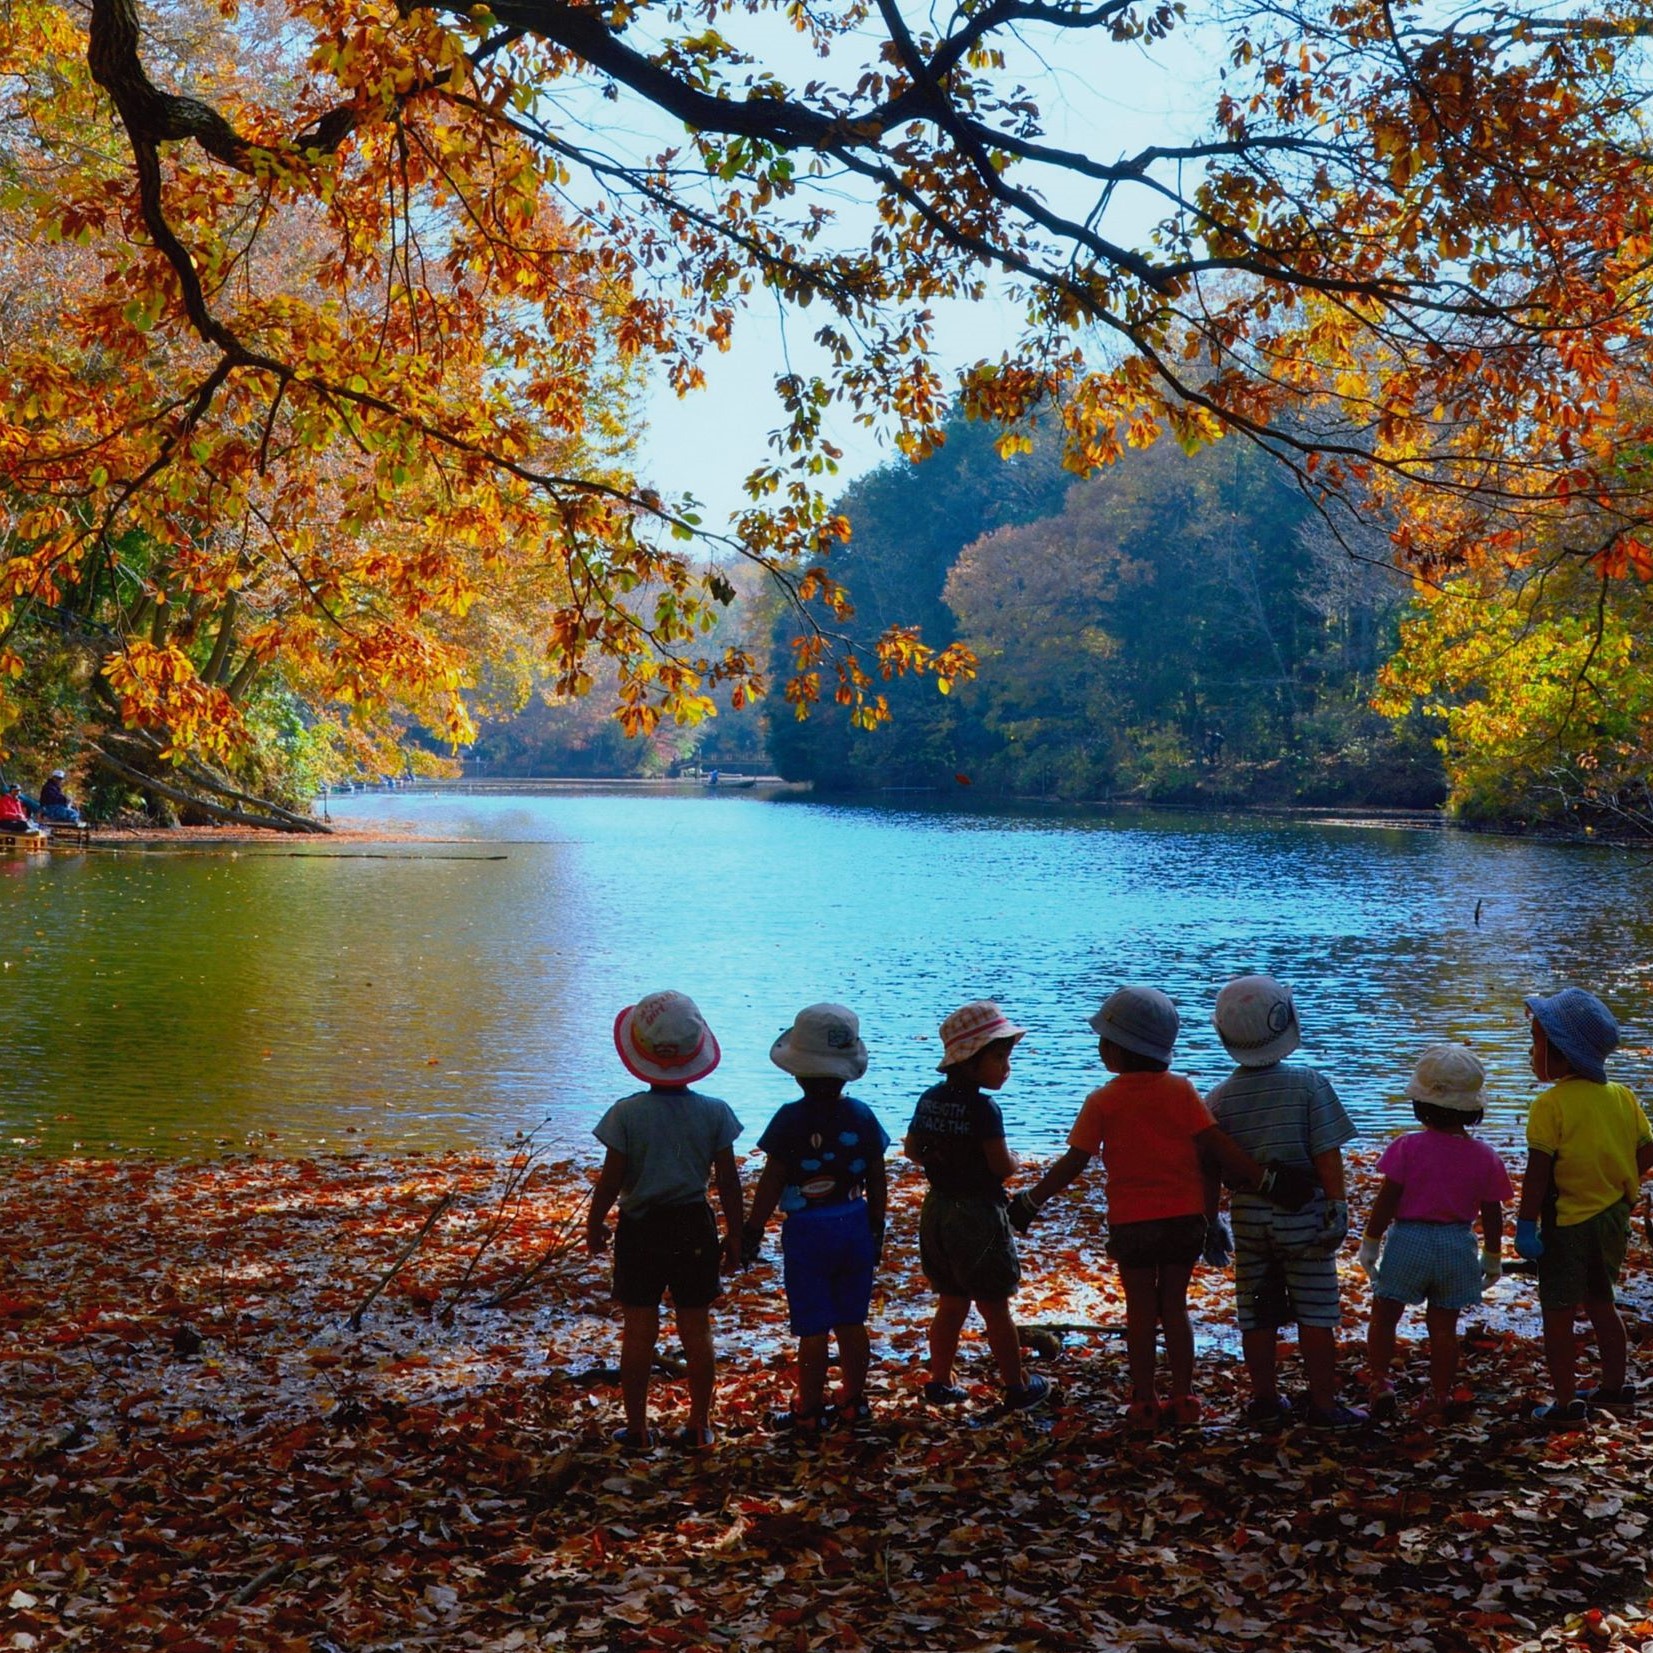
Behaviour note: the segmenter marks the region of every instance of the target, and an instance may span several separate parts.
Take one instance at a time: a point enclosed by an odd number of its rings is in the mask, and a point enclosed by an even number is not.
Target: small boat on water
[[[50,836],[44,832],[6,832],[0,832],[0,855],[14,855],[46,852],[50,846]]]
[[[703,784],[709,788],[716,788],[721,790],[736,789],[749,789],[755,786],[757,777],[722,776],[715,772],[704,779]]]

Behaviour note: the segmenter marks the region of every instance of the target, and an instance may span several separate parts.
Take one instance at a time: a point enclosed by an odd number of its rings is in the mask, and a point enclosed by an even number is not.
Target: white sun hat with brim
[[[66,778],[66,771],[60,768],[50,771],[50,778],[57,779],[62,779]]]
[[[854,1012],[843,1005],[827,1002],[808,1006],[797,1014],[793,1024],[771,1046],[770,1059],[777,1067],[799,1078],[821,1078],[851,1081],[861,1078],[868,1068],[868,1053],[859,1035],[859,1021]]]
[[[684,994],[670,990],[651,993],[618,1014],[614,1026],[614,1044],[628,1072],[652,1084],[689,1085],[711,1073],[721,1060],[721,1050],[694,1001]]]
[[[1228,1054],[1244,1067],[1265,1067],[1281,1061],[1301,1045],[1301,1032],[1290,988],[1264,973],[1231,979],[1218,994],[1213,1015],[1213,1023]]]
[[[1455,1112],[1471,1114],[1483,1111],[1488,1100],[1485,1088],[1485,1071],[1479,1059],[1462,1044],[1445,1042],[1431,1046],[1419,1057],[1407,1089],[1408,1100]]]
[[[1150,987],[1126,986],[1115,991],[1088,1020],[1091,1028],[1102,1038],[1110,1041],[1126,1050],[1153,1060],[1169,1062],[1180,1027],[1180,1017],[1173,1002],[1165,993]]]
[[[951,1013],[942,1023],[939,1032],[944,1045],[944,1054],[937,1071],[944,1071],[967,1060],[988,1045],[1000,1040],[1019,1041],[1028,1031],[1012,1023],[996,1003],[989,1001],[972,1001]]]

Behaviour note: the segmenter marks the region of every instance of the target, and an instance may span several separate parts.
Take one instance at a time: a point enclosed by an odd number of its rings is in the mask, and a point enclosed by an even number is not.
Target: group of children
[[[928,1179],[919,1225],[921,1267],[938,1298],[929,1329],[928,1403],[949,1408],[968,1399],[954,1375],[960,1333],[976,1308],[1011,1411],[1046,1403],[1052,1384],[1026,1369],[1011,1304],[1021,1276],[1016,1240],[1100,1152],[1106,1176],[1108,1247],[1124,1288],[1130,1390],[1125,1427],[1142,1435],[1199,1421],[1187,1290],[1196,1263],[1232,1268],[1252,1422],[1277,1426],[1293,1414],[1275,1370],[1279,1328],[1295,1320],[1307,1383],[1306,1423],[1338,1430],[1393,1416],[1395,1335],[1405,1307],[1424,1305],[1430,1350],[1428,1413],[1452,1416],[1471,1401],[1457,1386],[1457,1319],[1500,1274],[1504,1205],[1515,1193],[1499,1155],[1467,1133],[1485,1110],[1484,1069],[1466,1046],[1437,1043],[1419,1057],[1406,1092],[1421,1128],[1388,1144],[1357,1256],[1372,1283],[1366,1409],[1339,1402],[1336,1339],[1341,1310],[1336,1259],[1350,1228],[1341,1147],[1357,1134],[1328,1080],[1313,1068],[1286,1062],[1302,1041],[1291,990],[1265,974],[1231,980],[1216,997],[1214,1026],[1236,1069],[1205,1097],[1170,1065],[1180,1020],[1171,999],[1152,987],[1120,987],[1090,1019],[1110,1080],[1085,1099],[1062,1155],[1030,1188],[1006,1192],[1018,1170],[993,1093],[1006,1083],[1022,1029],[990,1001],[967,1003],[941,1023],[941,1079],[919,1097],[902,1147]],[[680,1445],[710,1448],[715,1369],[710,1314],[721,1271],[750,1265],[778,1208],[790,1329],[798,1340],[796,1394],[770,1424],[802,1436],[869,1418],[867,1314],[885,1237],[887,1135],[867,1106],[844,1093],[869,1064],[855,1013],[840,1004],[810,1005],[773,1044],[771,1058],[803,1092],[777,1112],[758,1141],[767,1161],[747,1211],[732,1147],[742,1128],[727,1104],[694,1088],[721,1060],[718,1044],[691,998],[658,991],[619,1013],[613,1035],[623,1064],[648,1087],[615,1102],[594,1130],[607,1152],[588,1213],[588,1247],[604,1251],[615,1200],[614,1296],[622,1311],[622,1449],[649,1449],[648,1392],[663,1296],[671,1293],[691,1396]],[[1619,1027],[1598,997],[1573,987],[1528,999],[1532,1071],[1545,1088],[1532,1104],[1514,1246],[1536,1265],[1545,1357],[1554,1396],[1531,1413],[1542,1427],[1576,1427],[1594,1408],[1632,1410],[1626,1334],[1614,1300],[1634,1202],[1653,1159],[1653,1129],[1632,1093],[1605,1076]],[[1575,1316],[1581,1308],[1596,1332],[1601,1378],[1594,1390],[1577,1389]],[[828,1403],[830,1339],[838,1341],[840,1388]],[[1163,1336],[1169,1395],[1155,1388],[1159,1338]],[[725,1216],[722,1240],[706,1193],[711,1182]]]

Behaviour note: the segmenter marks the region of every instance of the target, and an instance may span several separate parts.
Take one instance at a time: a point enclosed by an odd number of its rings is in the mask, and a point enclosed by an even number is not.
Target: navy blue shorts
[[[864,1324],[868,1314],[877,1257],[864,1200],[857,1200],[789,1214],[782,1227],[783,1277],[793,1335],[803,1337],[822,1335],[837,1327]]]

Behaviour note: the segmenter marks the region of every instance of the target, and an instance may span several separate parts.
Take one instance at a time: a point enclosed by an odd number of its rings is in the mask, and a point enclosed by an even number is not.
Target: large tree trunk
[[[130,784],[222,823],[287,832],[329,834],[333,830],[321,821],[289,811],[266,800],[261,800],[214,779],[197,765],[185,765],[172,780],[164,780],[109,750],[110,740],[92,743],[90,748],[100,766]],[[181,784],[187,780],[193,783],[193,787]]]

